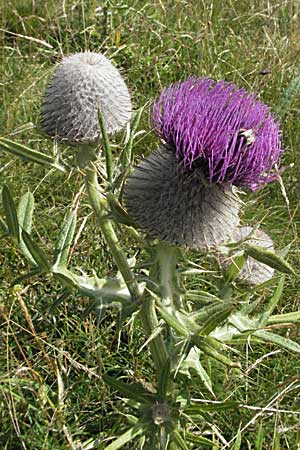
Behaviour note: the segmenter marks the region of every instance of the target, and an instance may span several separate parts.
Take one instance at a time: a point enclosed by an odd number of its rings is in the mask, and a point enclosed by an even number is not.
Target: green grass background
[[[192,0],[106,0],[102,1],[38,0],[0,0],[0,93],[0,133],[47,153],[53,153],[53,143],[45,139],[38,130],[39,114],[42,96],[55,64],[64,55],[87,49],[105,53],[121,71],[129,86],[136,109],[158,94],[162,87],[192,74],[230,81],[257,93],[260,99],[269,104],[282,121],[284,183],[289,202],[289,206],[278,183],[273,183],[257,194],[245,196],[244,223],[260,224],[273,237],[278,249],[292,242],[289,259],[299,274],[299,221],[300,61],[300,1]],[[48,309],[61,296],[61,288],[48,278],[38,278],[11,289],[10,283],[29,268],[11,241],[0,239],[0,449],[8,450],[31,449],[59,450],[78,448],[76,442],[120,433],[123,416],[131,410],[103,382],[101,376],[104,371],[141,381],[150,381],[153,375],[151,363],[146,350],[137,354],[145,339],[133,322],[126,323],[119,334],[115,313],[107,312],[98,323],[94,314],[85,314],[88,300],[74,296],[59,304],[53,312]],[[219,430],[228,442],[235,436],[239,427],[243,428],[242,449],[254,449],[259,426],[263,428],[264,450],[300,449],[300,364],[297,356],[285,351],[272,353],[260,362],[259,358],[277,349],[270,345],[249,345],[242,361],[245,367],[257,361],[248,381],[233,379],[230,373],[212,363],[211,372],[217,397],[221,400],[231,395],[245,405],[269,410],[242,408],[229,413],[212,415],[213,429],[199,423],[199,429],[213,434],[220,447],[226,449],[225,443],[218,439]],[[16,199],[30,189],[35,194],[36,208],[33,233],[40,238],[50,255],[66,208],[73,201],[82,181],[79,173],[68,178],[12,157],[0,151],[0,185],[9,184]],[[114,269],[83,196],[79,224],[88,223],[73,250],[73,265],[87,270],[97,266],[98,275]],[[289,277],[278,311],[286,312],[300,310],[299,283],[296,277]],[[137,154],[145,154],[157,146],[157,138],[148,132],[146,112],[139,128],[145,132],[137,139],[135,147]],[[196,377],[191,382],[193,396],[211,397]],[[291,326],[284,334],[299,342],[299,326]]]

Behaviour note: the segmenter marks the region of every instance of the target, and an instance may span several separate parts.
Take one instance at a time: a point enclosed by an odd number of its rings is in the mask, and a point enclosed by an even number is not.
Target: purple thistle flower
[[[279,126],[270,111],[269,107],[256,100],[254,95],[227,82],[222,81],[216,82],[208,78],[198,79],[192,77],[181,83],[177,83],[164,89],[153,107],[152,116],[153,124],[158,133],[159,137],[175,150],[177,158],[186,169],[201,167],[205,175],[210,183],[228,183],[229,185],[244,186],[254,191],[263,184],[274,180],[278,173],[277,165],[281,151]]]

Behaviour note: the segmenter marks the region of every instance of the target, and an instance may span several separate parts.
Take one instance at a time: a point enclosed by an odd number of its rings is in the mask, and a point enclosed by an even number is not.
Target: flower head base
[[[217,184],[208,185],[200,168],[190,171],[179,165],[174,152],[162,147],[158,151],[154,152],[137,167],[127,181],[124,192],[124,202],[128,212],[143,231],[147,232],[152,236],[176,245],[194,249],[205,250],[216,247],[220,243],[231,238],[239,222],[238,214],[240,203],[238,199],[231,189]]]
[[[225,183],[248,187],[252,190],[256,190],[263,184],[274,180],[277,176],[276,167],[281,151],[279,123],[275,121],[268,107],[255,99],[254,95],[229,83],[222,81],[216,82],[210,79],[202,79],[190,78],[184,82],[175,84],[163,90],[160,97],[154,105],[152,115],[153,124],[159,135],[165,142],[175,150],[177,158],[185,168],[192,169],[195,165],[201,168],[210,183]]]
[[[64,58],[56,70],[52,80],[47,89],[42,106],[41,121],[41,126],[44,132],[53,137],[73,143],[77,142],[90,143],[98,140],[101,133],[98,118],[98,112],[101,112],[107,132],[111,133],[122,129],[130,119],[132,111],[130,96],[126,85],[119,72],[107,58],[101,54],[89,52],[82,52]]]

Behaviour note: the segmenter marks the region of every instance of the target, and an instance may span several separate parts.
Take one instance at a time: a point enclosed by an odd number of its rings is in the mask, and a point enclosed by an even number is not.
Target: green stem
[[[162,302],[163,304],[169,312],[174,314],[175,310],[181,306],[181,301],[179,293],[179,287],[177,271],[178,254],[178,250],[176,247],[172,246],[165,242],[160,242],[157,248],[158,276],[161,290]]]
[[[145,296],[143,300],[140,312],[140,315],[146,335],[150,338],[153,333],[154,337],[150,339],[149,345],[153,360],[157,369],[158,374],[160,374],[164,367],[168,359],[168,355],[162,334],[154,335],[155,332],[159,324],[156,313],[155,304],[155,300],[150,294]]]
[[[111,252],[116,265],[120,271],[132,297],[133,301],[137,301],[141,295],[138,284],[128,264],[127,258],[124,254],[114,230],[111,221],[108,217],[106,207],[107,209],[107,203],[105,198],[101,195],[98,183],[96,169],[91,166],[86,169],[86,187],[90,203],[93,209],[105,240]]]
[[[107,180],[109,184],[109,186],[112,182],[112,154],[110,145],[106,129],[104,123],[103,117],[99,109],[98,114],[99,125],[100,127],[102,136],[104,153],[105,154],[106,168]]]

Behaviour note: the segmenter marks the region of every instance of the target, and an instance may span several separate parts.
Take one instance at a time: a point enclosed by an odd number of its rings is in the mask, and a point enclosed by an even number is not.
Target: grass
[[[288,208],[279,184],[275,183],[265,188],[261,193],[244,197],[247,204],[244,215],[244,223],[259,223],[274,239],[279,249],[292,242],[289,259],[299,275],[299,164],[298,152],[300,129],[299,45],[300,11],[299,1],[189,0],[152,0],[55,1],[3,0],[0,4],[0,33],[1,43],[0,86],[2,97],[0,113],[0,133],[48,153],[53,151],[52,144],[41,135],[37,127],[42,94],[56,62],[64,55],[86,49],[103,52],[120,68],[130,87],[135,107],[139,107],[159,93],[162,87],[192,74],[231,81],[256,92],[281,117],[285,152],[282,163],[286,168],[283,177],[289,203]],[[144,341],[139,329],[128,322],[119,331],[116,313],[107,312],[98,319],[87,311],[88,301],[72,295],[49,312],[50,307],[61,295],[61,289],[45,276],[11,287],[11,281],[29,269],[11,241],[0,239],[0,312],[1,316],[0,354],[0,448],[8,450],[31,449],[46,450],[75,449],[78,441],[119,434],[123,417],[131,410],[102,380],[103,371],[149,383],[153,375],[147,351],[138,352]],[[229,442],[242,427],[242,449],[254,449],[258,431],[262,426],[265,450],[300,449],[299,413],[300,409],[300,364],[297,356],[285,351],[276,352],[274,345],[249,345],[243,363],[244,367],[254,365],[247,382],[233,378],[230,373],[211,363],[211,371],[217,398],[223,399],[230,395],[246,406],[226,414],[216,413],[211,419],[215,427],[205,430],[217,438],[219,429]],[[9,183],[16,199],[29,189],[35,194],[36,206],[33,233],[40,236],[50,255],[66,207],[72,202],[82,181],[79,174],[73,174],[68,180],[60,175],[0,153],[0,184]],[[79,212],[79,223],[88,222],[73,251],[73,265],[87,270],[95,266],[100,275],[108,266],[110,273],[114,270],[84,197]],[[289,277],[278,311],[286,312],[300,310],[298,278]],[[144,131],[136,141],[136,153],[144,154],[157,145],[155,136],[148,133],[146,112],[139,128]],[[211,398],[196,376],[192,380],[194,388],[193,396]],[[286,333],[299,343],[299,327],[292,326]]]

